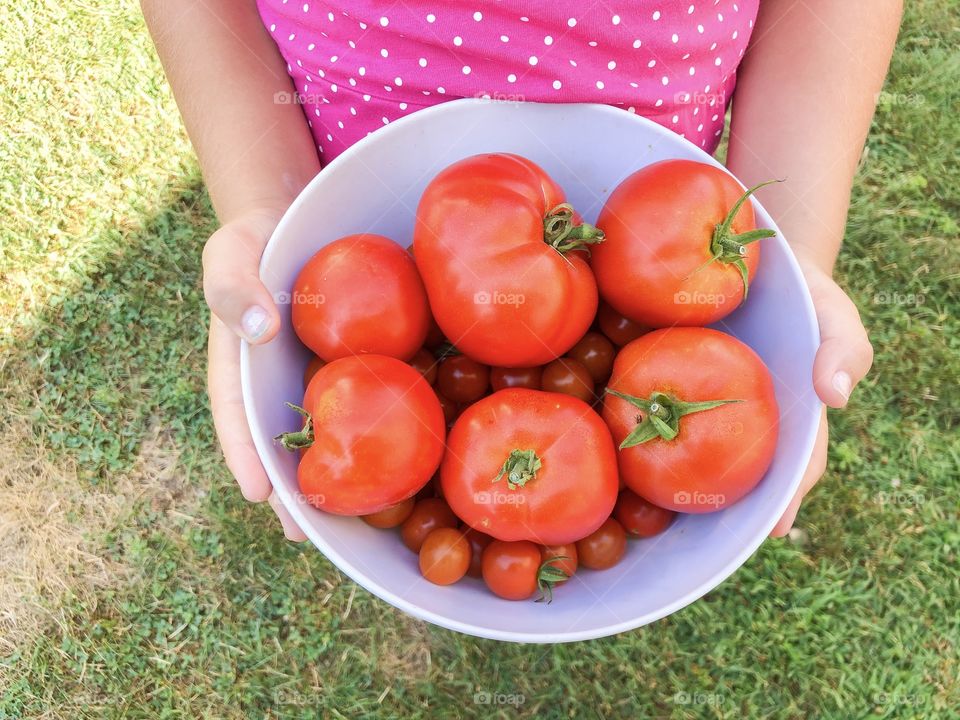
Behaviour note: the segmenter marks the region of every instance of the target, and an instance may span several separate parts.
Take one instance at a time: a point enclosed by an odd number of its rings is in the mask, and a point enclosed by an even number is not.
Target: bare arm
[[[761,0],[758,20],[739,74],[734,100],[728,166],[748,186],[773,178],[785,178],[787,182],[767,187],[761,193],[761,200],[776,220],[798,258],[814,302],[821,333],[821,344],[814,363],[813,384],[821,400],[830,407],[844,407],[854,387],[870,368],[874,354],[854,303],[830,277],[844,234],[852,182],[893,49],[902,11],[902,0]],[[772,534],[781,536],[790,530],[803,497],[822,475],[827,461],[827,416],[824,410],[816,446],[799,491]]]
[[[301,106],[274,102],[275,93],[293,91],[282,57],[261,22],[254,0],[141,0],[142,9],[199,160],[211,198],[222,225],[206,243],[203,254],[205,296],[212,311],[208,351],[208,387],[216,430],[227,464],[248,501],[270,501],[289,539],[302,540],[306,538],[277,500],[258,458],[245,417],[240,385],[239,352],[241,336],[256,344],[270,341],[281,323],[271,295],[258,278],[259,261],[266,243],[284,210],[321,167]]]

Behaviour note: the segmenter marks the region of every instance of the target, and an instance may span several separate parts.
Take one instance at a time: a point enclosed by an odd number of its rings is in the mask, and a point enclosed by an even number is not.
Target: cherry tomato
[[[542,387],[543,391],[560,393],[572,396],[590,404],[594,399],[594,382],[586,367],[578,361],[570,358],[560,358],[553,361],[544,367],[542,377]]]
[[[559,570],[569,578],[575,574],[578,566],[578,555],[576,543],[545,546],[541,548],[542,562],[553,561],[549,564]],[[566,582],[566,580],[560,580],[558,583]]]
[[[419,552],[426,537],[434,530],[441,528],[456,528],[458,524],[458,519],[444,500],[439,498],[427,498],[417,502],[412,512],[401,526],[401,539],[408,548],[414,552]]]
[[[435,392],[440,404],[446,424],[448,425],[452,424],[459,414],[459,409],[457,404],[439,392]]]
[[[362,516],[363,521],[373,527],[383,529],[392,528],[402,524],[409,516],[413,510],[416,500],[412,497],[376,513]]]
[[[576,543],[579,562],[582,566],[592,569],[599,570],[610,568],[618,563],[624,554],[626,547],[626,537],[624,529],[616,519],[609,517],[599,529]]]
[[[308,386],[310,381],[317,371],[327,363],[318,356],[314,355],[309,362],[304,372],[304,389]]]
[[[446,340],[442,331],[433,316],[431,315],[429,322],[426,338],[424,341],[424,346],[432,350],[437,348],[443,344]]]
[[[654,505],[628,489],[620,493],[614,512],[614,516],[623,527],[628,535],[634,537],[652,537],[666,529],[674,520],[676,513],[672,511]]]
[[[407,360],[423,345],[429,324],[430,311],[425,290],[414,260],[398,245],[386,237],[370,234],[360,234],[345,237],[328,244],[307,261],[295,280],[292,297],[291,317],[294,330],[303,343],[326,361],[367,353]]]
[[[622,347],[638,337],[649,331],[649,329],[623,316],[606,303],[601,301],[597,316],[597,324],[604,335],[617,346]]]
[[[489,589],[499,597],[510,600],[521,600],[529,598],[536,592],[538,585],[538,573],[542,562],[539,546],[530,541],[516,541],[512,542],[493,540],[484,551],[482,559],[482,576]]]
[[[515,368],[493,367],[490,372],[491,385],[494,391],[516,387],[537,390],[541,389],[542,368],[538,367],[524,368]]]
[[[471,562],[466,574],[472,577],[482,577],[482,556],[485,549],[493,540],[491,536],[462,524],[461,529],[465,538],[470,543],[471,553]]]
[[[602,297],[626,317],[649,327],[706,326],[730,314],[747,296],[747,287],[757,271],[761,247],[758,240],[775,235],[774,230],[757,230],[750,194],[761,186],[745,192],[739,182],[727,171],[710,164],[688,160],[667,160],[648,165],[622,181],[609,196],[597,222],[606,230],[606,240],[595,247],[590,259]]]
[[[443,527],[433,530],[424,539],[419,552],[419,567],[424,578],[437,585],[449,585],[455,583],[465,575],[471,564],[471,546],[459,529]]]
[[[628,344],[617,356],[604,402],[603,417],[619,447],[619,473],[631,490],[656,505],[681,513],[707,513],[729,506],[750,492],[761,480],[772,461],[778,439],[779,415],[772,377],[759,356],[745,344],[730,335],[709,328],[678,327],[656,330]]]
[[[453,355],[443,360],[439,367],[437,381],[437,388],[439,392],[457,403],[471,403],[483,397],[489,387],[489,368],[464,355]]]
[[[604,382],[610,377],[616,352],[612,342],[599,332],[589,332],[567,353],[567,357],[579,361],[585,367],[595,383]]]
[[[426,379],[429,384],[433,385],[437,378],[437,362],[432,353],[422,347],[414,356],[409,363],[415,369]]]

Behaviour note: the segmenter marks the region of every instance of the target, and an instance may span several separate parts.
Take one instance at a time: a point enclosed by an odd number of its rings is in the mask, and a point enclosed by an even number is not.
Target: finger
[[[306,540],[306,536],[294,520],[275,493],[269,496],[269,504],[279,519],[281,523],[285,537],[292,542],[302,542]]]
[[[824,474],[826,467],[829,435],[826,408],[823,408],[819,427],[810,461],[797,492],[779,521],[771,532],[769,537],[784,537],[792,528],[802,502],[807,494]]]
[[[210,237],[203,250],[203,284],[206,300],[212,311],[234,333],[252,343],[268,342],[275,335],[280,325],[280,319],[271,295],[259,278],[259,262],[266,243],[276,223],[275,219],[268,216],[255,215],[223,226]]]
[[[236,479],[244,496],[248,501],[261,502],[267,499],[271,492],[271,484],[259,460],[246,419],[241,391],[239,358],[240,350],[240,339],[215,316],[211,320],[208,348],[208,386],[214,423],[226,464]]]
[[[817,352],[814,364],[814,386],[818,395],[828,406],[838,408],[846,405],[853,389],[869,370],[873,360],[873,350],[855,304],[832,279],[824,278],[816,288],[811,288],[821,332],[821,344]]]

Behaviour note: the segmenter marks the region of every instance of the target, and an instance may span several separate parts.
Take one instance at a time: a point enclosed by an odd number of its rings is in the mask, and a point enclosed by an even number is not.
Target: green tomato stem
[[[512,490],[523,487],[529,482],[535,479],[537,472],[542,468],[542,462],[533,449],[522,450],[513,449],[503,464],[499,473],[492,481],[496,483],[506,476],[508,488]]]
[[[302,415],[305,419],[303,428],[299,431],[288,432],[282,433],[275,437],[286,450],[293,451],[308,448],[314,443],[315,438],[314,434],[313,421],[311,415],[303,408],[287,401],[285,405]]]
[[[666,393],[655,391],[647,398],[641,398],[606,388],[605,393],[627,401],[642,411],[643,415],[638,420],[637,425],[618,447],[622,450],[645,443],[656,438],[671,441],[679,435],[680,419],[687,415],[710,410],[725,404],[742,402],[742,400],[721,400],[694,402],[686,402]]]
[[[574,211],[571,205],[567,203],[563,203],[550,210],[544,218],[544,241],[562,254],[575,250],[589,250],[589,246],[603,241],[605,237],[603,231],[587,223],[574,225],[573,221]]]

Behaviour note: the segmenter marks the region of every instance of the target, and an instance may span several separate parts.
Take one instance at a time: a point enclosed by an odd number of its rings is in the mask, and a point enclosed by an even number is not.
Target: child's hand
[[[227,466],[235,477],[245,498],[253,502],[268,501],[280,520],[286,537],[294,541],[304,541],[306,537],[272,492],[271,484],[259,460],[246,419],[240,385],[240,336],[255,344],[266,343],[274,337],[281,323],[271,295],[259,279],[259,262],[263,250],[282,213],[282,209],[265,209],[245,214],[223,226],[210,237],[203,250],[203,280],[205,297],[212,311],[208,349],[208,388],[216,430]]]
[[[845,406],[854,387],[867,373],[873,361],[873,350],[855,304],[833,280],[830,275],[804,254],[800,248],[794,247],[812,297],[820,328],[821,344],[816,355],[813,373],[814,386],[819,397],[828,407],[841,408]],[[803,498],[824,473],[827,462],[828,432],[827,412],[824,407],[812,456],[798,491],[771,534],[774,538],[786,535],[792,526]]]

